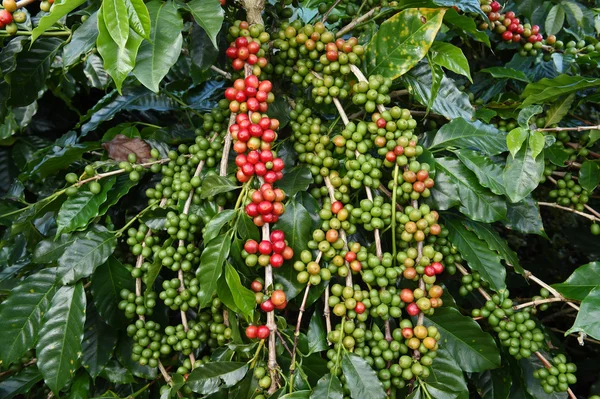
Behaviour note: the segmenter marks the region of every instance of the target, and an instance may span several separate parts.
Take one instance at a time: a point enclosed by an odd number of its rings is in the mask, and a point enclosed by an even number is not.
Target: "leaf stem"
[[[369,19],[374,13],[380,9],[380,7],[375,7],[363,15],[352,21],[347,25],[338,31],[336,35],[338,38],[351,31],[359,24]]]

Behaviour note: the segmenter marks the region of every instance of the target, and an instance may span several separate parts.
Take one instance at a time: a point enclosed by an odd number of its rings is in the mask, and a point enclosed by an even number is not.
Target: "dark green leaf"
[[[218,48],[216,37],[220,30],[224,20],[224,12],[219,0],[193,0],[185,4],[188,10],[189,10],[197,24],[203,28],[210,38],[215,48]]]
[[[91,220],[98,216],[100,206],[107,198],[107,194],[115,183],[116,180],[113,176],[102,180],[102,191],[96,195],[87,190],[80,189],[76,195],[69,197],[62,205],[56,217],[57,227],[57,237],[64,233],[69,233],[87,227]]]
[[[260,240],[260,233],[257,227],[253,222],[251,218],[244,212],[239,214],[236,220],[235,228],[237,233],[237,236],[243,238],[244,240],[248,239]]]
[[[547,111],[545,117],[545,126],[543,127],[548,127],[552,125],[557,124],[567,115],[573,102],[575,98],[576,93],[572,93],[559,99],[553,103]]]
[[[27,170],[25,173],[31,176],[38,175],[42,178],[53,175],[58,171],[66,168],[73,164],[76,161],[81,159],[83,154],[87,153],[89,151],[100,148],[97,143],[87,143],[85,144],[80,144],[54,149],[53,152],[43,155],[40,160],[38,157],[32,159],[27,165]]]
[[[181,32],[183,28],[183,22],[182,18],[179,14],[174,2],[170,1],[164,3],[158,0],[154,0],[146,4],[149,12],[152,24],[152,28],[149,41],[144,41],[139,49],[133,73],[144,86],[156,93],[159,91],[159,84],[180,56],[183,40]]]
[[[483,280],[489,283],[491,288],[495,291],[499,292],[506,289],[505,279],[507,274],[505,268],[500,262],[500,258],[497,253],[491,250],[485,241],[479,239],[476,234],[466,228],[457,218],[446,214],[444,218],[446,226],[449,230],[449,239],[458,249],[462,257],[467,261],[470,268],[480,273]]]
[[[292,393],[289,393],[279,397],[279,399],[309,399],[311,392],[310,390],[300,390]]]
[[[443,42],[433,42],[431,50],[431,59],[434,63],[454,72],[459,75],[463,75],[472,81],[468,61],[461,49],[449,43]]]
[[[587,190],[589,193],[593,192],[600,182],[600,166],[597,162],[586,160],[581,166],[579,173],[579,183],[583,189]]]
[[[228,285],[226,281],[224,276],[221,276],[217,281],[216,288],[215,292],[217,296],[228,309],[236,314],[240,312],[235,301],[234,300],[232,291]]]
[[[125,48],[130,35],[129,18],[128,12],[125,0],[109,0],[105,2],[104,1],[99,12],[99,29],[101,24],[106,27],[106,30],[113,42],[121,49]],[[105,23],[100,23],[102,19]]]
[[[280,216],[279,220],[274,224],[274,228],[282,230],[285,234],[285,238],[296,254],[298,254],[303,250],[308,249],[307,244],[311,237],[312,233],[311,226],[312,224],[310,216],[306,208],[295,197],[286,204],[286,210],[284,214]]]
[[[232,183],[228,178],[216,175],[210,175],[203,180],[201,188],[201,198],[205,199],[219,194],[235,190],[239,187]]]
[[[53,268],[43,270],[25,279],[22,283],[12,290],[10,294],[0,307],[0,318],[3,322],[2,332],[0,336],[0,358],[5,365],[11,364],[19,359],[24,353],[35,345],[40,328],[42,316],[46,311],[55,292],[54,283],[57,271]]]
[[[506,67],[491,67],[483,69],[479,71],[489,73],[493,77],[497,79],[512,79],[524,82],[529,84],[530,80],[524,72],[512,68]]]
[[[532,155],[532,150],[528,144],[529,143],[525,143],[514,157],[508,157],[504,172],[504,177],[506,194],[514,204],[526,198],[539,184],[544,170],[544,160],[542,155],[534,159]]]
[[[118,91],[121,92],[122,83],[133,69],[135,65],[135,60],[140,46],[143,40],[141,36],[136,33],[127,26],[127,30],[128,34],[122,46],[118,45],[113,39],[110,34],[118,27],[110,27],[105,24],[105,18],[99,10],[98,15],[98,34],[96,43],[98,51],[104,61],[104,66],[107,73],[112,77]],[[125,11],[124,19],[127,19],[127,11],[124,4],[124,0],[112,0],[113,2],[121,4]],[[108,3],[103,4],[102,9],[111,8]]]
[[[120,335],[115,353],[119,363],[135,376],[138,377],[152,380],[155,379],[158,373],[156,368],[152,368],[148,366],[142,366],[139,362],[135,361],[131,358],[132,350],[134,343],[132,339],[125,335]]]
[[[105,322],[114,328],[121,328],[128,322],[122,311],[115,311],[121,299],[120,294],[122,289],[134,290],[134,281],[125,267],[116,257],[110,256],[106,262],[98,267],[92,275],[91,284],[91,290],[94,302],[98,311]]]
[[[327,339],[326,334],[323,318],[319,311],[315,309],[310,321],[307,333],[308,342],[309,346],[309,354],[323,351],[328,349]]]
[[[50,37],[44,37],[35,42],[25,51],[20,52],[16,58],[16,68],[10,75],[11,98],[10,103],[16,107],[29,105],[38,98],[39,93],[45,86],[46,79],[50,70],[51,64],[60,46],[63,42],[59,39]]]
[[[231,232],[218,236],[206,245],[202,253],[200,261],[201,266],[197,269],[197,275],[200,285],[200,290],[198,294],[200,307],[204,307],[212,300],[212,296],[216,289],[217,282],[223,271],[223,266],[226,260],[229,255],[232,237],[232,231]]]
[[[100,376],[114,384],[126,384],[131,383],[135,381],[135,379],[131,372],[117,361],[113,359],[109,361],[101,371]]]
[[[546,33],[549,35],[553,35],[561,31],[563,26],[566,14],[564,10],[560,4],[555,4],[550,10],[546,18],[545,27]]]
[[[204,30],[198,25],[194,23],[189,37],[189,49],[190,49],[192,77],[195,83],[201,83],[207,78],[205,71],[209,69],[211,65],[215,64],[219,51],[211,43],[205,30]]]
[[[39,242],[34,251],[33,257],[33,261],[37,263],[49,263],[57,261],[58,259],[63,253],[74,241],[74,237],[65,234],[60,236],[57,240],[51,239],[47,239]]]
[[[544,108],[538,105],[533,106],[529,106],[524,108],[519,112],[518,116],[517,121],[520,126],[525,129],[530,129],[530,121],[534,116],[543,112]]]
[[[437,96],[433,96],[431,88],[433,81],[431,69],[426,62],[421,62],[412,69],[401,78],[412,95],[422,104],[426,106],[430,103],[430,98],[435,97],[431,109],[435,112],[449,119],[462,118],[469,120],[472,118],[474,111],[467,94],[459,90],[454,81],[446,76],[442,77],[441,83]]]
[[[478,393],[481,395],[482,399],[507,399],[510,393],[512,382],[511,377],[506,368],[502,367],[494,370],[488,370],[480,374],[472,381],[477,388]]]
[[[344,352],[341,363],[343,373],[346,379],[346,383],[350,392],[350,396],[354,399],[362,399],[366,398],[373,399],[382,399],[387,397],[382,385],[376,374],[363,358],[353,353]]]
[[[543,78],[537,82],[528,84],[521,94],[521,98],[525,99],[521,106],[525,107],[532,104],[538,104],[553,101],[561,96],[579,92],[583,90],[600,86],[600,79],[594,78],[585,78],[581,76],[570,76],[562,74],[553,79]]]
[[[539,208],[535,200],[530,195],[523,200],[515,204],[509,203],[507,205],[507,222],[505,222],[506,227],[527,234],[536,234],[545,236],[544,228],[540,213]]]
[[[440,346],[445,347],[452,356],[456,363],[466,372],[479,372],[499,367],[500,363],[500,354],[492,337],[488,334],[482,331],[478,323],[470,317],[464,316],[455,308],[444,307],[436,310],[434,316],[426,316],[424,323],[427,326],[433,325],[438,328],[442,337]]]
[[[119,200],[129,192],[132,187],[137,184],[131,180],[128,175],[122,175],[118,176],[115,183],[107,194],[107,198],[105,202],[101,204],[99,210],[98,215],[101,216],[105,214],[113,205],[117,204]]]
[[[248,364],[244,362],[211,362],[202,365],[194,369],[187,379],[187,384],[194,392],[202,394],[208,394],[217,392],[221,383],[226,387],[230,387],[242,380],[248,369]]]
[[[129,26],[134,31],[141,36],[147,39],[152,41],[150,36],[151,28],[151,18],[147,7],[143,0],[125,0],[125,4],[128,12]]]
[[[26,47],[29,41],[29,39],[25,36],[18,36],[11,40],[7,43],[5,43],[0,54],[0,71],[2,71],[3,75],[8,75],[16,69],[17,65],[17,58],[18,54],[22,52]]]
[[[500,195],[504,195],[504,181],[502,165],[496,163],[489,157],[482,154],[476,151],[468,149],[459,149],[454,151],[463,164],[475,174],[482,186],[490,189],[495,194]]]
[[[84,328],[84,336],[82,344],[82,365],[87,371],[92,378],[96,378],[101,372],[111,357],[117,342],[118,335],[116,330],[105,323],[100,317],[98,313],[93,307],[88,306]],[[117,308],[113,308],[114,313]],[[122,326],[126,326],[125,322]]]
[[[591,291],[600,285],[600,262],[592,262],[579,267],[562,283],[552,285],[552,287],[568,298],[581,301],[585,299]]]
[[[461,32],[465,32],[467,36],[485,44],[488,47],[490,47],[490,41],[488,36],[485,32],[478,30],[477,23],[476,25],[475,20],[466,14],[459,14],[455,9],[448,9],[444,17],[444,22],[453,26],[455,31],[462,36],[466,36]]]
[[[20,394],[25,394],[37,383],[42,380],[42,376],[36,364],[27,367],[18,373],[0,382],[0,399],[10,399]]]
[[[465,380],[461,367],[453,357],[450,351],[445,348],[443,348],[435,353],[437,354],[431,368],[431,372],[430,376],[426,381],[428,386],[432,386],[441,391],[449,392],[449,396],[456,397],[462,393],[468,392],[467,386]],[[436,399],[438,398],[442,399],[442,397],[436,396]]]
[[[156,257],[153,262],[149,267],[146,276],[146,282],[145,280],[146,288],[146,294],[152,291],[154,283],[160,272],[162,268],[162,259]],[[167,238],[164,242],[162,246],[162,250],[165,250],[171,246],[174,240],[171,238]]]
[[[310,397],[312,399],[343,399],[343,392],[342,385],[338,377],[331,374],[327,374],[318,381]]]
[[[436,186],[433,191],[432,196],[439,209],[445,210],[455,206],[459,206],[460,211],[474,220],[485,222],[491,222],[504,219],[506,215],[506,205],[502,199],[480,185],[475,175],[463,164],[459,160],[450,158],[436,158]]]
[[[544,149],[544,158],[548,160],[555,165],[563,167],[568,159],[569,155],[561,146],[553,145]]]
[[[66,250],[58,260],[58,268],[57,275],[58,281],[62,284],[67,284],[75,282],[82,278],[90,276],[98,266],[104,263],[113,252],[116,246],[116,238],[114,234],[109,232],[102,226],[96,225],[84,233],[79,233],[73,243]]]
[[[228,209],[214,216],[206,226],[206,229],[203,235],[204,242],[209,242],[211,241],[220,234],[221,230],[227,223],[231,222],[236,215],[236,211],[232,209]],[[238,217],[242,217],[241,213]]]
[[[445,9],[412,8],[404,10],[382,23],[367,48],[366,55],[367,68],[370,74],[379,74],[394,79],[403,75],[412,68],[426,55],[434,40],[442,24]]]
[[[76,376],[71,385],[70,393],[68,399],[86,399],[89,397],[90,385],[90,379],[86,372],[81,372]]]
[[[282,189],[289,198],[293,197],[296,193],[307,190],[313,180],[310,170],[306,164],[300,164],[294,168],[290,171],[285,173],[285,179],[282,179],[278,186],[278,187]]]
[[[98,34],[98,18],[97,11],[89,16],[87,20],[80,26],[76,29],[69,43],[64,47],[62,56],[64,67],[69,67],[79,61],[80,57],[85,54],[93,48]]]
[[[94,54],[89,54],[85,62],[84,73],[88,80],[90,86],[98,89],[102,89],[106,88],[110,80],[108,74],[104,68],[103,62],[101,58]]]
[[[226,262],[225,269],[225,277],[227,284],[231,290],[234,302],[242,314],[247,317],[247,319],[251,320],[256,306],[256,295],[242,284],[238,273],[232,265]]]
[[[467,148],[473,148],[478,149],[488,155],[497,155],[507,150],[506,141],[506,135],[491,125],[484,124],[478,121],[472,122],[466,120],[462,118],[457,118],[445,125],[435,133],[427,135],[425,140],[430,150],[435,149],[441,149],[450,147]]]
[[[42,17],[33,31],[31,35],[31,41],[34,42],[42,33],[46,31],[62,18],[86,2],[86,0],[64,0],[56,2],[51,8],[50,12]]]
[[[56,395],[72,378],[79,365],[79,360],[82,350],[82,342],[84,334],[84,330],[86,299],[85,291],[81,282],[73,286],[62,286],[56,293],[53,298],[49,309],[44,318],[40,333],[40,338],[36,348],[38,360],[38,365],[46,383]]]

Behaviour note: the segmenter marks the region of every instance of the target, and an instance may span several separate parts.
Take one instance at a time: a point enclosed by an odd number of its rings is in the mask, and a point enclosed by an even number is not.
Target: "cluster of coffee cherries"
[[[177,277],[170,280],[164,280],[162,284],[163,291],[159,292],[159,298],[172,310],[180,310],[185,312],[189,309],[193,309],[197,307],[199,303],[198,297],[197,295],[200,290],[198,278],[185,278],[182,287],[182,283]]]
[[[263,177],[267,184],[273,183],[283,177],[282,171],[284,167],[283,159],[279,158],[274,158],[274,151],[265,150],[263,151],[253,150],[245,154],[238,154],[236,157],[236,165],[239,168],[236,176],[239,181],[244,182],[248,181],[254,175]],[[240,143],[239,140],[236,144]]]
[[[543,389],[549,395],[555,392],[565,392],[569,389],[569,385],[577,382],[576,374],[577,368],[575,364],[567,362],[567,357],[563,354],[559,354],[553,358],[553,364],[548,368],[544,367],[534,371],[533,375],[535,379],[539,379]]]
[[[352,89],[353,93],[352,100],[353,104],[364,107],[367,113],[374,113],[378,105],[386,105],[390,103],[391,99],[389,95],[390,89],[392,85],[392,80],[379,75],[370,75],[367,82],[362,81],[354,84]]]
[[[279,188],[273,188],[271,184],[265,183],[257,190],[250,190],[249,195],[250,203],[246,205],[246,214],[253,219],[254,224],[259,227],[261,227],[266,223],[275,223],[284,212],[285,208],[282,201],[285,199],[285,193]]]
[[[463,296],[467,296],[471,292],[480,288],[486,288],[490,285],[481,279],[480,273],[474,271],[470,274],[464,275],[461,279],[461,285],[459,289],[459,295]]]
[[[156,305],[157,294],[154,292],[149,292],[145,295],[137,296],[134,293],[127,289],[122,289],[120,292],[120,296],[121,300],[118,305],[119,309],[124,312],[127,318],[132,318],[136,316],[149,316],[153,314],[153,310]],[[137,270],[139,271],[140,269],[133,268],[132,271]]]
[[[259,81],[258,77],[254,75],[250,75],[244,79],[236,79],[232,87],[228,87],[225,91],[225,98],[230,101],[229,108],[231,112],[238,113],[236,112],[247,113],[248,111],[255,112],[266,112],[268,108],[268,103],[274,102],[274,96],[271,92],[272,88],[272,83],[268,80]]]
[[[17,5],[16,0],[3,0],[2,5],[3,9],[0,9],[0,29],[5,29],[8,34],[12,35],[16,35],[18,28],[17,23],[21,23],[25,22],[27,18],[27,14],[23,11],[19,11]],[[51,4],[47,1],[41,1],[40,8],[44,11],[49,11]]]
[[[233,71],[242,73],[246,64],[252,66],[252,75],[259,76],[264,72],[268,72],[269,64],[265,56],[268,50],[268,44],[270,40],[270,35],[265,30],[264,26],[260,24],[249,25],[246,21],[236,20],[233,25],[229,28],[227,39],[230,44],[225,53],[232,62]]]
[[[289,246],[285,240],[285,234],[280,230],[273,230],[270,235],[270,240],[262,240],[260,243],[252,239],[247,240],[242,251],[242,256],[245,260],[246,265],[250,267],[254,267],[257,265],[265,267],[269,264],[275,268],[278,268],[282,266],[285,260],[289,260],[293,258],[294,253],[293,249]]]
[[[585,209],[584,205],[588,203],[589,199],[589,192],[581,187],[576,180],[574,180],[571,174],[567,172],[562,179],[556,179],[556,189],[550,191],[548,196],[562,206],[571,207],[579,211],[584,211]]]
[[[321,283],[321,281],[328,281],[331,279],[332,273],[330,269],[326,267],[321,267],[317,261],[313,260],[313,256],[312,252],[308,250],[305,250],[300,253],[299,259],[295,261],[293,266],[294,270],[298,272],[297,276],[297,280],[301,285],[310,282],[311,285],[317,285]]]
[[[352,207],[350,212],[351,216],[351,222],[361,224],[368,231],[372,231],[375,229],[382,229],[391,224],[392,208],[390,203],[384,202],[384,198],[380,196],[377,196],[372,199],[374,200],[366,199],[361,200],[359,206],[355,207],[347,205],[346,208]]]

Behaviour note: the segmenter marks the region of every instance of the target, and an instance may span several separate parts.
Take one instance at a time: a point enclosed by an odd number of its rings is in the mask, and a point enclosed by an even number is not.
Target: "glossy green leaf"
[[[51,8],[49,13],[43,16],[40,19],[37,25],[33,30],[31,36],[31,42],[33,43],[42,33],[46,31],[62,18],[86,2],[86,0],[64,0],[60,1],[57,1]]]
[[[104,367],[112,356],[113,351],[116,346],[118,335],[116,329],[110,326],[103,321],[97,311],[92,307],[88,306],[84,328],[84,337],[82,343],[82,365],[87,371],[92,378],[96,378],[102,371]],[[120,326],[121,328],[127,324],[125,323]]]
[[[518,274],[523,274],[523,269],[520,264],[518,256],[509,246],[507,241],[499,235],[497,231],[493,229],[492,225],[472,221],[467,219],[462,222],[467,228],[475,233],[480,239],[485,241],[490,249],[497,252],[501,258],[505,260],[507,264],[513,266]]]
[[[69,284],[77,281],[82,278],[90,276],[98,266],[104,263],[113,252],[116,246],[116,238],[114,234],[109,232],[102,226],[96,225],[86,232],[78,233],[74,242],[69,246],[58,260],[58,268],[57,275],[58,281],[62,284]]]
[[[507,399],[510,393],[512,382],[511,376],[506,367],[499,368],[485,371],[476,376],[473,382],[477,389],[477,391],[483,399]]]
[[[135,378],[130,371],[116,360],[112,359],[103,368],[100,374],[101,377],[109,381],[114,384],[129,384],[135,382]]]
[[[57,237],[64,233],[69,233],[84,228],[98,215],[100,206],[107,199],[107,194],[111,189],[115,182],[115,177],[111,177],[102,180],[102,190],[99,194],[94,194],[88,190],[80,189],[76,195],[69,197],[62,205],[56,218],[57,222]]]
[[[311,228],[312,224],[310,216],[305,207],[295,197],[286,204],[286,210],[284,214],[280,216],[279,220],[274,224],[274,228],[282,230],[285,234],[285,238],[296,254],[298,254],[303,250],[307,249],[307,243],[311,238],[312,232]]]
[[[375,399],[386,398],[386,394],[381,383],[376,374],[363,358],[353,353],[345,352],[342,358],[341,364],[343,373],[346,379],[346,383],[350,392],[350,396],[354,399],[361,399],[366,398]]]
[[[568,95],[560,98],[550,106],[546,113],[545,118],[545,126],[543,127],[548,127],[552,125],[557,124],[567,115],[575,98],[576,94],[572,93]]]
[[[17,56],[27,47],[29,40],[26,36],[18,36],[4,44],[0,53],[0,71],[2,71],[3,75],[7,75],[14,71],[17,67]]]
[[[228,178],[216,175],[211,175],[203,179],[201,190],[201,198],[204,199],[223,193],[235,190],[239,187],[232,183]]]
[[[26,106],[30,104],[38,98],[39,93],[45,86],[46,79],[50,71],[50,67],[53,60],[63,41],[57,38],[49,37],[45,37],[36,41],[26,50],[19,52],[16,58],[16,65],[15,69],[10,75],[10,83],[11,93],[10,104],[15,107]]]
[[[144,282],[146,286],[145,295],[153,290],[154,283],[160,272],[162,268],[162,261],[159,257],[155,257],[155,258],[148,268],[146,275],[146,281]],[[169,238],[164,241],[161,249],[164,250],[172,246],[173,238]]]
[[[309,354],[320,352],[328,349],[327,338],[322,314],[317,310],[315,310],[310,320],[308,329],[307,334],[309,349]]]
[[[560,166],[564,166],[569,157],[569,153],[565,151],[562,146],[552,145],[544,149],[544,158],[548,160],[555,165]]]
[[[260,233],[258,228],[253,222],[251,218],[244,212],[244,213],[239,214],[236,220],[235,228],[238,237],[245,239],[253,239],[259,242],[260,238]]]
[[[118,203],[119,200],[129,192],[132,187],[137,184],[131,180],[128,175],[123,175],[119,176],[118,175],[115,183],[107,194],[107,200],[100,205],[98,215],[100,216],[104,215],[111,207]]]
[[[533,117],[538,114],[542,113],[544,109],[538,105],[531,105],[533,106],[528,106],[524,108],[519,112],[517,120],[518,124],[524,129],[530,129],[530,122]]]
[[[390,18],[380,25],[378,32],[374,35],[366,50],[366,61],[369,74],[379,74],[394,79],[403,75],[412,68],[426,55],[434,40],[442,24],[445,9],[413,8],[404,10]]]
[[[513,203],[519,202],[529,195],[539,184],[544,170],[544,160],[542,155],[534,159],[532,155],[532,150],[528,143],[525,143],[514,157],[508,157],[504,172],[505,187],[507,195]]]
[[[584,298],[580,305],[580,310],[577,315],[574,325],[565,333],[565,336],[572,333],[582,332],[596,339],[600,339],[600,287],[596,287]]]
[[[506,139],[506,135],[491,125],[485,124],[478,121],[471,122],[462,118],[456,118],[449,123],[444,125],[436,133],[428,133],[425,139],[429,149],[439,149],[451,147],[466,148],[476,148],[488,155],[497,155],[507,150]]]
[[[563,283],[553,284],[552,286],[564,296],[571,299],[582,301],[594,289],[600,286],[600,262],[591,262],[577,268]]]
[[[89,397],[90,385],[90,379],[87,373],[83,372],[80,372],[73,381],[71,385],[70,393],[68,399],[86,399]]]
[[[114,328],[121,328],[127,323],[127,319],[122,312],[116,312],[118,304],[122,299],[120,295],[121,290],[126,289],[130,291],[134,291],[134,280],[123,264],[115,256],[110,256],[106,262],[96,268],[91,279],[91,290],[93,299],[97,309],[103,320],[108,324]]]
[[[278,187],[283,190],[288,198],[295,196],[295,194],[299,192],[306,191],[312,182],[313,180],[312,175],[309,168],[306,164],[302,163],[285,173],[285,179],[283,179],[278,183]]]
[[[491,250],[486,242],[482,240],[473,232],[469,230],[461,223],[459,219],[446,214],[444,218],[446,226],[449,230],[449,239],[458,249],[461,255],[467,262],[471,269],[480,273],[483,280],[489,283],[491,288],[495,291],[499,292],[507,288],[505,283],[506,273],[505,267],[500,262],[500,257],[496,252]]]
[[[0,305],[0,318],[3,322],[2,331],[0,335],[0,358],[4,364],[8,365],[18,360],[24,353],[35,345],[40,328],[42,316],[46,311],[55,292],[55,284],[56,270],[52,268],[43,270],[29,277],[11,291],[10,296]]]
[[[198,294],[200,306],[201,308],[205,306],[212,300],[212,296],[216,289],[217,282],[223,271],[223,267],[226,260],[229,255],[232,237],[232,233],[230,232],[218,236],[207,244],[202,253],[199,267],[196,274],[200,284],[200,290]]]
[[[118,48],[123,49],[126,45],[128,41],[130,33],[128,9],[125,0],[108,0],[103,3],[99,13],[99,17],[102,12],[101,17],[98,22],[102,26],[101,20],[105,22],[106,30]]]
[[[106,25],[102,14],[98,11],[98,34],[96,43],[98,51],[104,61],[104,66],[106,71],[112,78],[115,83],[117,90],[121,93],[122,84],[125,79],[134,68],[137,54],[143,38],[133,31],[129,32],[127,39],[123,46],[119,46],[113,39],[109,33],[110,28]],[[121,3],[124,0],[112,0]]]
[[[579,92],[586,89],[595,88],[600,86],[600,79],[596,78],[587,78],[580,76],[570,76],[562,74],[553,79],[543,78],[537,82],[528,84],[521,95],[524,100],[521,106],[525,107],[532,104],[539,104],[555,100],[561,96]]]
[[[311,399],[343,399],[343,388],[341,383],[338,377],[332,374],[328,374],[319,379],[310,396]]]
[[[458,205],[461,212],[477,221],[490,222],[501,220],[506,217],[506,205],[501,197],[495,195],[487,189],[480,185],[475,174],[457,159],[449,158],[436,158],[436,187],[432,194],[434,200],[439,209],[446,210]]]
[[[506,67],[491,67],[480,70],[481,72],[489,73],[493,77],[497,79],[512,79],[524,82],[529,84],[530,80],[524,72],[512,68]]]
[[[225,277],[227,284],[231,290],[234,301],[241,314],[251,320],[256,306],[256,295],[242,284],[238,273],[232,265],[226,262],[225,267]]]
[[[502,165],[494,162],[490,157],[486,156],[479,152],[469,149],[459,149],[454,151],[454,152],[464,165],[474,173],[477,177],[479,182],[482,186],[487,188],[495,194],[500,195],[504,195],[504,181]]]
[[[434,3],[438,5],[450,8],[455,7],[464,12],[467,13],[480,14],[483,18],[485,15],[481,9],[480,4],[477,0],[434,0]]]
[[[537,203],[530,195],[523,200],[517,203],[507,203],[507,220],[505,223],[506,227],[527,234],[536,234],[545,236],[543,223]]]
[[[230,387],[242,380],[248,369],[248,364],[245,362],[209,362],[194,369],[190,374],[187,380],[187,384],[194,392],[202,394],[208,394],[217,392],[220,386]]]
[[[70,67],[78,61],[80,60],[81,56],[85,54],[93,48],[98,36],[98,15],[97,12],[91,14],[85,22],[75,30],[70,41],[63,49],[62,59],[64,67]]]
[[[509,132],[506,138],[508,148],[513,158],[514,158],[521,148],[523,144],[527,139],[528,135],[528,129],[520,127],[517,127]]]
[[[430,103],[431,97],[435,98],[430,108],[436,113],[442,115],[448,119],[463,118],[470,120],[474,113],[474,109],[469,100],[467,93],[460,91],[453,80],[444,75],[441,81],[440,87],[436,96],[434,97],[431,89],[433,81],[431,69],[427,62],[421,62],[412,69],[401,78],[411,94],[422,104],[426,106]]]
[[[181,32],[183,28],[183,20],[176,7],[174,2],[168,1],[165,3],[159,0],[155,0],[146,4],[152,21],[152,28],[149,41],[144,41],[141,45],[138,52],[135,66],[133,73],[143,85],[157,94],[159,90],[159,84],[180,56],[183,40]]]
[[[536,159],[543,150],[545,146],[546,140],[545,142],[545,137],[541,132],[537,131],[531,131],[529,138],[529,145],[531,149],[533,158]]]
[[[424,323],[427,326],[433,325],[438,328],[442,337],[440,343],[440,347],[445,347],[462,370],[468,372],[479,372],[495,368],[500,366],[500,354],[492,337],[488,334],[482,331],[478,323],[470,317],[462,315],[456,308],[443,307],[445,308],[436,309],[434,316],[426,316]]]
[[[127,10],[130,28],[139,35],[146,39],[151,40],[150,34],[151,30],[151,17],[147,7],[143,0],[124,0]]]
[[[56,395],[72,378],[79,365],[79,360],[82,350],[82,342],[84,334],[84,330],[86,299],[83,283],[78,283],[73,286],[63,286],[57,291],[52,300],[49,310],[44,316],[43,322],[40,332],[40,338],[36,348],[38,360],[38,365],[46,383]]]
[[[70,235],[64,234],[57,239],[51,238],[39,242],[34,251],[33,256],[33,261],[37,263],[49,263],[57,261],[63,253],[73,242],[75,238]]]
[[[10,399],[18,395],[27,393],[37,383],[42,380],[42,376],[37,366],[38,365],[32,365],[25,368],[16,374],[9,377],[1,382],[0,383],[0,399]]]
[[[455,9],[448,9],[444,17],[444,23],[451,26],[459,35],[468,38],[472,38],[483,43],[488,47],[490,47],[490,41],[488,36],[484,31],[480,31],[474,19],[467,14],[459,14]],[[480,11],[482,9],[478,7]]]
[[[600,164],[594,161],[588,160],[582,163],[579,173],[579,183],[583,189],[587,190],[589,193],[593,192],[600,182]]]
[[[565,12],[561,5],[562,4],[555,4],[550,10],[546,18],[545,25],[545,30],[548,35],[553,35],[561,31],[565,20]]]
[[[467,386],[463,372],[460,366],[448,349],[443,348],[435,353],[437,354],[431,368],[431,372],[430,376],[426,381],[428,388],[431,386],[438,390],[448,392],[449,396],[456,398],[459,398],[468,392]],[[442,399],[441,395],[435,397]]]
[[[197,24],[203,28],[210,38],[215,48],[218,48],[217,41],[217,35],[220,30],[224,20],[224,12],[219,0],[193,0],[185,4],[188,10],[189,10]]]
[[[279,399],[309,399],[311,392],[310,390],[300,390],[290,393],[289,393],[279,397]]]
[[[206,229],[203,235],[204,242],[209,242],[220,234],[222,228],[227,224],[233,220],[236,215],[236,211],[232,209],[227,209],[214,216],[206,226]],[[239,213],[237,217],[242,217]]]
[[[431,59],[434,63],[458,74],[467,77],[472,82],[469,65],[468,61],[461,49],[449,43],[443,42],[433,42],[431,49]]]
[[[218,49],[214,47],[205,31],[198,24],[194,23],[192,26],[191,32],[188,38],[189,42],[188,47],[190,51],[191,62],[191,75],[194,83],[202,83],[211,75],[205,72],[210,68],[210,66],[215,64],[219,53]]]

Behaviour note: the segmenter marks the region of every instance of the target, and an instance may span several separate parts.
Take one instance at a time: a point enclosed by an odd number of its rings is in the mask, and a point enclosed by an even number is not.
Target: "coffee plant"
[[[600,3],[591,1],[378,0],[2,0],[0,20],[0,398],[54,398],[415,399],[600,398],[600,240],[600,72]]]

